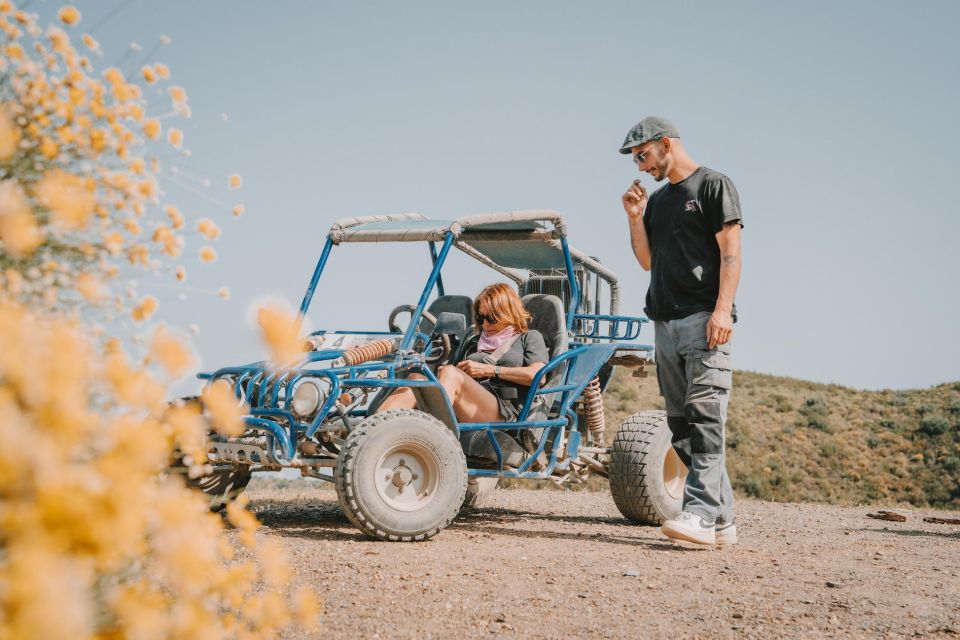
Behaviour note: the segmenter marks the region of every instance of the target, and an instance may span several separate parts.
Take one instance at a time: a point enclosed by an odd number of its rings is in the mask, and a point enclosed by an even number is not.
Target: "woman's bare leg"
[[[477,381],[453,365],[444,365],[438,371],[438,379],[446,391],[452,403],[457,419],[462,422],[496,422],[506,420],[500,413],[497,398]]]
[[[411,389],[407,387],[399,388],[395,391],[382,403],[375,413],[393,409],[412,409],[416,407],[416,399]],[[410,374],[407,378],[412,379],[424,380],[427,378],[420,374]]]

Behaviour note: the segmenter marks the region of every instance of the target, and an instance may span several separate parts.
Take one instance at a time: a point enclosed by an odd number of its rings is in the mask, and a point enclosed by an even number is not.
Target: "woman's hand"
[[[472,378],[476,379],[489,378],[494,375],[494,365],[472,361],[473,360],[461,360],[456,366]]]

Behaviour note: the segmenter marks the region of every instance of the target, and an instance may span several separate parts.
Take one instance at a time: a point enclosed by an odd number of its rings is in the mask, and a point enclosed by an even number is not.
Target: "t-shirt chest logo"
[[[689,200],[685,202],[684,209],[685,212],[698,213],[700,212],[700,208],[699,204],[697,200],[693,199],[694,200]]]

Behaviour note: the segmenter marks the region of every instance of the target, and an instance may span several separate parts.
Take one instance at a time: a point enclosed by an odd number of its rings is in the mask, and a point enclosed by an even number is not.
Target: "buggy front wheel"
[[[386,411],[366,419],[348,436],[342,447],[335,471],[335,483],[339,504],[351,522],[367,535],[378,539],[396,541],[412,541],[428,539],[446,527],[457,514],[464,499],[467,481],[466,459],[459,443],[452,431],[436,418],[416,410],[401,409]]]

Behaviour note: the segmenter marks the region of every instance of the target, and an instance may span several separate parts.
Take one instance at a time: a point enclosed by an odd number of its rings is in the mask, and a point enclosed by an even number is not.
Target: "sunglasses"
[[[477,325],[481,325],[485,322],[492,324],[496,324],[497,320],[494,316],[477,313],[475,314],[475,318]]]
[[[633,160],[638,166],[642,164],[645,160],[646,156],[654,147],[649,147],[646,151],[632,155]],[[662,139],[662,137],[657,137],[659,138],[654,138],[654,141],[658,141]]]

